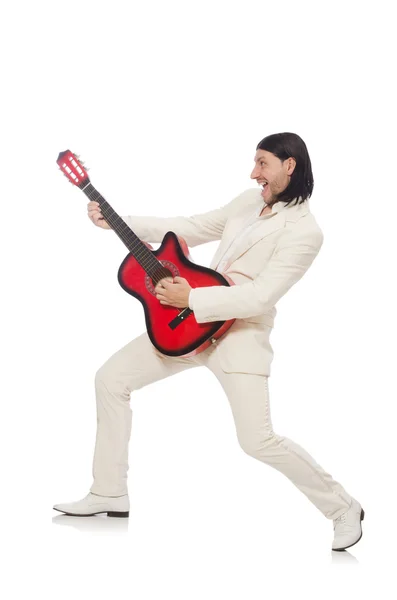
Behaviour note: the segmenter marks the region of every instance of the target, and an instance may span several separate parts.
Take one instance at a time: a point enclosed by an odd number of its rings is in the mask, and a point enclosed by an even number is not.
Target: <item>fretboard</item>
[[[98,202],[100,206],[102,215],[106,221],[122,241],[137,261],[152,278],[158,280],[161,275],[164,276],[164,269],[158,260],[147,247],[128,226],[124,221],[113,209],[110,205],[94,187],[91,183],[85,180],[78,185],[90,200]]]

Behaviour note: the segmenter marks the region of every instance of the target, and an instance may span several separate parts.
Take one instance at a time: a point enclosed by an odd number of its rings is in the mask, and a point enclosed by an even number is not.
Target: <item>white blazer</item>
[[[233,252],[224,271],[235,282],[234,286],[215,286],[194,288],[190,298],[195,317],[198,323],[236,318],[235,323],[215,344],[221,366],[224,371],[261,374],[269,376],[273,353],[269,339],[276,314],[275,304],[306,272],[319,252],[323,242],[323,233],[310,210],[307,199],[303,204],[286,206],[281,202],[274,205],[275,214],[268,217],[259,217],[261,223],[240,240]],[[161,243],[166,232],[171,231],[183,238],[190,247],[216,240],[221,240],[209,266],[216,269],[223,255],[251,212],[264,203],[260,188],[249,188],[224,206],[205,213],[167,218],[148,216],[125,216],[121,217],[141,240],[151,243]]]

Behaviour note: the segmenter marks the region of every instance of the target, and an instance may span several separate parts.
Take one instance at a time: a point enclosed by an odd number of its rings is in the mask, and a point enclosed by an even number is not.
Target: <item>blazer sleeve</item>
[[[142,216],[120,216],[128,226],[143,241],[157,243],[161,242],[168,231],[172,231],[177,235],[182,237],[190,248],[192,247],[212,241],[221,239],[227,220],[245,198],[248,193],[252,193],[252,189],[248,189],[221,207],[204,213],[200,213],[186,217],[182,216],[170,217]]]
[[[323,232],[317,234],[317,239],[310,238],[310,242],[302,240],[297,240],[276,250],[267,264],[259,273],[253,281],[239,285],[230,286],[214,286],[193,288],[190,293],[189,302],[198,323],[239,318],[248,318],[267,313],[288,290],[298,281],[302,278],[316,257],[323,243]]]

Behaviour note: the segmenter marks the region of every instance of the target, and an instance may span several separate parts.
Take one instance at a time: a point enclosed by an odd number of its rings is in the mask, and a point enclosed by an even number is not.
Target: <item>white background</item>
[[[1,580],[9,599],[37,594],[59,598],[116,597],[195,599],[287,597],[346,598],[375,590],[386,598],[394,597],[395,521],[395,351],[396,96],[393,90],[396,45],[391,2],[215,2],[14,2],[1,10],[2,81],[1,140],[2,177],[2,413],[1,426],[3,546],[7,552],[6,576]],[[280,302],[271,340],[275,354],[269,386],[274,431],[299,443],[365,507],[364,538],[347,553],[332,552],[333,522],[326,519],[285,476],[243,453],[238,444],[227,399],[213,375],[204,368],[191,370],[139,390],[130,397],[133,411],[129,480],[130,520],[65,517],[51,509],[54,503],[78,500],[89,492],[96,427],[94,375],[112,353],[145,330],[142,306],[118,286],[117,269],[128,251],[113,232],[96,228],[86,216],[87,197],[63,178],[55,162],[59,152],[68,148],[82,157],[90,168],[91,181],[120,215],[187,216],[217,208],[256,183],[249,180],[257,143],[268,134],[285,131],[297,132],[305,141],[311,156],[315,185],[310,207],[324,234],[324,245],[309,272]],[[194,262],[208,266],[219,242],[212,242],[190,250]]]

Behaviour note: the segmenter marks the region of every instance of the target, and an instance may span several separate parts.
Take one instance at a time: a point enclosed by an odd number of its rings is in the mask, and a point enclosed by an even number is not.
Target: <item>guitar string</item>
[[[123,221],[122,229],[115,223],[114,231],[119,233],[123,241],[131,230],[121,217],[117,215],[110,205],[107,202],[109,209],[105,206],[101,206],[101,212],[106,217],[111,217],[112,212]],[[134,251],[134,255],[140,260],[150,249],[146,247],[139,249],[140,244],[144,243],[138,238],[132,242],[132,249]],[[141,263],[144,269],[153,267],[154,268],[162,267],[161,262],[153,256],[150,256],[149,260],[143,259]],[[88,189],[83,190],[90,199],[97,202],[99,197],[106,201],[90,182],[89,184],[93,190]],[[139,248],[133,248],[134,245]]]
[[[121,230],[116,224],[113,230],[119,233],[123,242],[129,231],[133,233],[131,229],[119,215],[114,210],[106,200],[95,188],[89,180],[87,185],[82,188],[81,184],[85,182],[83,180],[78,187],[86,194],[90,200],[97,201],[102,198],[107,205],[101,207],[101,211],[103,215],[110,217],[112,211],[116,216],[116,220],[118,217],[123,223]],[[167,270],[158,259],[151,255],[150,258],[155,265],[155,267],[159,267]],[[132,244],[138,245],[143,242],[136,236],[137,240],[133,240]],[[142,250],[142,255],[151,250],[145,246]],[[139,258],[139,250],[134,252],[134,256]],[[194,312],[188,306],[184,311]],[[141,264],[146,271],[146,267],[144,264],[144,260]],[[93,189],[89,190],[89,185]],[[154,284],[157,285],[158,281]],[[154,282],[153,276],[152,278]]]
[[[125,237],[129,232],[133,233],[131,229],[125,222],[114,210],[101,194],[97,191],[90,181],[86,187],[83,191],[91,200],[97,201],[98,198],[102,198],[106,203],[109,207],[109,209],[105,206],[101,208],[101,212],[106,216],[111,217],[111,210],[123,223],[121,231],[116,224],[113,230],[120,233],[122,241],[124,241],[123,236]],[[154,268],[160,268],[166,269],[162,264],[155,256],[151,255],[150,258],[154,265]],[[150,249],[145,246],[142,250],[141,255],[139,255],[139,250],[135,250],[134,254],[139,257],[143,255],[148,251],[151,252]],[[138,245],[143,242],[136,236],[138,240],[133,240],[132,244]],[[92,191],[88,191],[88,186],[91,186]],[[146,270],[146,266],[143,266],[143,260],[142,265]],[[152,267],[150,264],[148,268]],[[96,194],[96,197],[93,196]]]
[[[102,198],[109,207],[109,209],[105,206],[101,207],[101,212],[106,216],[111,217],[111,211],[123,222],[122,229],[121,229],[116,225],[113,230],[117,233],[118,231],[123,242],[128,232],[133,232],[118,214],[114,211],[110,205],[90,182],[89,183],[83,191],[91,200],[97,201],[98,198]],[[157,269],[157,278],[156,275],[156,271],[152,274],[148,273],[152,279],[155,287],[165,276],[160,269],[164,269],[167,273],[171,271],[163,266],[161,262],[152,255],[145,265],[145,259],[138,261],[147,273],[152,268]],[[134,256],[139,259],[148,252],[152,252],[145,245],[142,249],[141,255],[139,253],[139,249],[134,251]],[[137,239],[132,241],[132,245],[138,245],[143,242],[137,237]],[[88,185],[93,189],[89,192]],[[189,307],[185,309],[191,311]],[[148,264],[152,261],[152,265]]]
[[[125,229],[128,236],[128,232],[132,232],[132,230],[114,210],[101,194],[97,191],[90,181],[83,191],[92,200],[98,201],[96,200],[101,197],[106,203],[108,205],[109,209],[105,206],[101,207],[101,211],[105,216],[111,216],[111,211],[123,222],[122,229],[119,229],[116,224],[114,231],[118,230],[121,235],[121,239],[123,240],[124,231]],[[159,277],[161,273],[161,269],[169,270],[164,267],[160,261],[153,256],[149,257],[155,261],[155,266],[160,268],[158,275]],[[182,312],[186,316],[193,311],[188,305]],[[155,286],[160,282],[163,277],[157,280],[152,274],[151,277]],[[142,254],[146,254],[147,251],[151,252],[150,249],[145,246],[142,250],[143,250]],[[138,245],[143,242],[136,236],[138,240],[133,240],[132,245],[138,241]],[[139,256],[139,250],[134,253],[135,257]],[[143,260],[141,264],[146,271],[146,269]],[[90,192],[87,186],[91,186],[92,190]],[[106,215],[106,210],[110,214]]]

